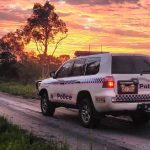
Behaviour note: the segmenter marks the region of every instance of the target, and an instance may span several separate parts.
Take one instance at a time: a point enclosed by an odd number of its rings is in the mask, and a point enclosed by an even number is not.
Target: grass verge
[[[21,83],[15,82],[2,82],[1,80],[0,85],[0,91],[8,93],[19,96],[22,96],[26,98],[37,98],[37,95],[36,88],[34,84],[29,84],[25,85]]]
[[[2,117],[0,117],[0,150],[67,150],[69,149],[67,145],[63,144],[65,145],[61,144],[62,145],[52,142],[46,142],[42,139],[32,136],[34,135],[28,134],[25,131],[20,129],[16,126],[10,124],[7,120]]]

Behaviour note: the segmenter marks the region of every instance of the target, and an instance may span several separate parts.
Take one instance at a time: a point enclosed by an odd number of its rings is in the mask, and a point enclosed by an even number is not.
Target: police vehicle
[[[112,115],[116,116],[121,115],[128,115],[132,118],[133,122],[140,124],[148,123],[149,119],[148,112],[150,109],[150,56],[131,54],[119,54],[105,53],[96,54],[85,56],[80,56],[74,59],[70,60],[66,62],[55,72],[51,72],[51,78],[49,78],[37,83],[38,90],[41,97],[41,108],[43,115],[48,115],[53,116],[56,108],[61,107],[74,108],[79,109],[79,117],[81,122],[84,127],[93,127],[98,124],[98,121],[102,118],[107,115]]]

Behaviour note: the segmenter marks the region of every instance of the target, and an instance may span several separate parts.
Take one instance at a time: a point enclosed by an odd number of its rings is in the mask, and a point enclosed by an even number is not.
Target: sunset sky
[[[150,54],[150,0],[51,0],[50,2],[55,6],[56,12],[60,15],[61,19],[65,21],[69,30],[68,34],[68,38],[63,41],[61,45],[57,50],[55,54],[56,56],[64,54],[68,54],[72,56],[76,50],[88,50],[91,44],[91,51],[101,51],[101,44],[103,51],[115,52],[138,53]],[[39,2],[44,4],[45,0],[0,0],[0,37],[11,31],[15,31],[18,27],[19,28],[26,23],[26,19],[32,14],[32,8],[35,2]],[[26,50],[32,50],[36,49],[34,43],[32,43],[26,47]],[[49,55],[52,51],[52,46],[49,46]]]

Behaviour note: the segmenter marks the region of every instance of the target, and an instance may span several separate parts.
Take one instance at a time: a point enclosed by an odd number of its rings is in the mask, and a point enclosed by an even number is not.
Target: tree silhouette
[[[6,62],[11,62],[13,60],[17,60],[17,56],[18,58],[22,55],[24,47],[24,43],[23,36],[24,38],[22,31],[20,30],[16,30],[15,32],[11,32],[3,36],[0,40],[0,61],[1,63]]]
[[[7,63],[16,62],[16,58],[15,55],[14,55],[9,52],[4,52],[0,53],[0,63],[2,64]]]
[[[70,57],[69,55],[61,55],[60,54],[59,59],[61,62],[62,63],[63,63],[71,58]]]
[[[10,52],[12,54],[17,55],[21,54],[24,48],[23,34],[21,30],[16,30],[15,32],[11,32],[3,36],[0,40],[0,51],[3,52]]]
[[[52,5],[47,1],[44,5],[42,5],[39,3],[35,3],[33,7],[33,13],[30,18],[27,19],[27,25],[24,26],[24,35],[26,36],[26,40],[27,44],[29,41],[34,41],[36,45],[38,53],[44,56],[42,66],[43,64],[43,79],[48,73],[49,75],[49,64],[46,60],[48,55],[48,47],[50,43],[51,43],[55,44],[55,48],[52,51],[52,57],[60,44],[62,40],[66,38],[68,30],[65,23],[61,20],[57,14],[56,14],[54,6]],[[58,33],[59,35],[59,40],[58,37],[56,42],[55,40],[57,39],[55,38]]]

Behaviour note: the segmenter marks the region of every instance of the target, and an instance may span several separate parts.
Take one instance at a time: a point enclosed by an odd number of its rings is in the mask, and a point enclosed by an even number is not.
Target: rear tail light
[[[112,76],[108,76],[104,78],[103,87],[104,88],[114,88],[115,86],[115,82],[113,77]]]

